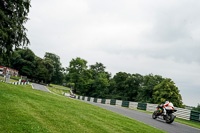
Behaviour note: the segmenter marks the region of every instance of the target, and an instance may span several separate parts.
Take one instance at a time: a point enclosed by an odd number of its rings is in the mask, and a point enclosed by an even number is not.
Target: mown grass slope
[[[24,132],[30,132],[34,133],[39,132],[44,132],[61,133],[59,132],[68,133],[79,133],[85,132],[89,133],[92,132],[96,133],[100,132],[105,133],[107,132],[112,133],[120,132],[118,133],[131,132],[164,132],[150,126],[137,121],[95,106],[76,100],[67,98],[63,96],[59,96],[53,94],[32,89],[31,86],[17,86],[0,82],[0,132],[17,132],[15,133]]]

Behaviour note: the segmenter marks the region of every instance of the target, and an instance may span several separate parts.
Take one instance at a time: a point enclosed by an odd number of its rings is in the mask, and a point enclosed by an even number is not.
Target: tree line
[[[72,88],[76,94],[87,96],[103,98],[116,99],[141,102],[156,103],[163,103],[167,100],[173,102],[175,106],[179,107],[183,107],[182,98],[179,92],[180,92],[178,88],[173,81],[169,78],[163,78],[162,76],[158,75],[149,74],[144,76],[138,73],[134,74],[123,72],[118,72],[112,77],[111,73],[106,71],[106,67],[101,63],[97,62],[96,64],[88,66],[87,61],[78,57],[71,60],[68,67],[64,68],[61,66],[60,57],[57,55],[52,53],[46,52],[43,58],[36,56],[33,51],[26,47],[24,48],[17,48],[9,58],[7,62],[1,62],[2,59],[0,57],[0,64],[6,66],[13,68],[18,70],[21,75],[26,75],[30,79],[35,82],[42,82],[47,84],[51,83],[65,85]]]
[[[52,83],[57,84],[65,84],[71,87],[78,94],[88,96],[104,98],[112,98],[132,101],[143,102],[158,103],[162,103],[166,100],[173,102],[175,106],[182,107],[182,99],[178,89],[173,81],[169,78],[163,78],[162,76],[158,75],[149,74],[144,76],[140,74],[131,74],[124,72],[118,72],[112,77],[110,73],[105,70],[107,68],[101,63],[97,63],[93,65],[87,66],[87,61],[80,58],[76,58],[71,60],[68,67],[66,68],[61,67],[60,57],[52,53],[47,52],[43,58],[36,56],[28,47],[22,48],[18,48],[21,46],[25,46],[29,44],[29,40],[26,35],[26,29],[24,25],[28,19],[27,17],[29,12],[30,4],[30,0],[19,0],[15,1],[11,0],[1,0],[0,3],[0,65],[10,67],[19,70],[19,74],[26,75],[30,79],[36,82]]]

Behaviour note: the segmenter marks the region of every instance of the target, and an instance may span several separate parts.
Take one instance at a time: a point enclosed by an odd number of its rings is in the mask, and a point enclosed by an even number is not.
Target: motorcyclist
[[[163,115],[166,115],[166,109],[173,109],[174,108],[173,103],[172,103],[168,101],[167,100],[163,106]]]

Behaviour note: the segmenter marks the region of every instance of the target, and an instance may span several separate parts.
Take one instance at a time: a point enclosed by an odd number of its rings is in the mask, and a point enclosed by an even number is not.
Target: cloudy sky
[[[120,71],[130,73],[138,73],[146,75],[151,73],[160,75],[166,78],[171,78],[179,89],[183,99],[184,104],[195,106],[200,102],[200,16],[200,1],[194,0],[144,0],[41,0],[32,0],[29,16],[30,19],[26,25],[28,36],[31,42],[30,47],[37,56],[43,57],[46,52],[51,52],[57,54],[61,59],[62,66],[67,67],[72,58],[80,57],[88,61],[88,65],[96,64],[94,62],[101,62],[107,67],[106,70],[114,74]]]

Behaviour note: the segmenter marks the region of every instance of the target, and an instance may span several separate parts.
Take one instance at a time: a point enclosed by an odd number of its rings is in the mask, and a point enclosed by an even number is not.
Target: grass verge
[[[48,132],[57,133],[64,132],[83,133],[81,132],[94,133],[113,133],[132,132],[130,133],[139,132],[151,133],[154,132],[165,132],[135,120],[126,117],[110,111],[80,101],[67,98],[63,96],[59,96],[49,93],[33,89],[28,85],[17,86],[0,82],[0,130],[2,133],[13,132],[31,132],[29,133],[41,132],[45,133]]]
[[[62,89],[66,89],[69,90],[70,88],[64,86],[52,84],[49,85],[55,87]]]
[[[64,93],[62,92],[69,93],[71,92],[68,90],[64,90],[51,87],[47,87],[49,90],[57,94],[62,95]]]

